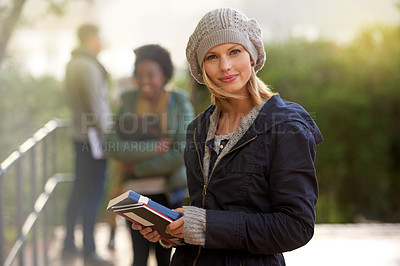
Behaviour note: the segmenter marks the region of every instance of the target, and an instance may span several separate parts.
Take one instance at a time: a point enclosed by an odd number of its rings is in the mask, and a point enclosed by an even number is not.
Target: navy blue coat
[[[306,244],[313,237],[315,220],[315,207],[318,196],[318,185],[314,165],[317,144],[322,141],[321,133],[309,114],[298,104],[286,101],[275,95],[265,103],[253,124],[241,139],[219,162],[205,185],[202,170],[205,142],[209,126],[209,118],[216,106],[211,106],[193,120],[188,126],[186,148],[184,156],[186,167],[191,205],[206,209],[205,247],[189,245],[178,247],[172,261],[172,265],[205,265],[285,265],[282,252],[293,250]]]

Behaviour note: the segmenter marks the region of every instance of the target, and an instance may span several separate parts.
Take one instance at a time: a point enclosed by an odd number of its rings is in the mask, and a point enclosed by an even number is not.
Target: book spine
[[[164,213],[152,207],[147,204],[143,204],[146,206],[150,209],[164,217],[165,217],[165,219],[169,221],[170,222],[176,221],[174,220],[170,217],[168,216]]]
[[[156,202],[150,200],[146,205],[150,207],[154,210],[174,220],[176,220],[183,216],[182,215]]]
[[[137,203],[139,202],[140,198],[141,195],[133,191],[129,191],[129,193],[128,197]]]
[[[174,220],[176,220],[183,216],[182,215],[158,203],[153,201],[148,198],[141,195],[140,194],[133,191],[130,191],[129,196],[129,198],[138,203],[143,203],[160,213]]]

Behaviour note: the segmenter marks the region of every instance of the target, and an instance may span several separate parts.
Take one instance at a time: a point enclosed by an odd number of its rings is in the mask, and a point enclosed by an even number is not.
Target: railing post
[[[35,207],[34,207],[37,196],[37,181],[36,183],[37,178],[36,159],[35,153],[36,149],[36,147],[32,147],[31,154],[31,161],[30,159],[31,165],[31,182],[32,187],[31,194],[31,200],[32,204],[31,207],[33,211]],[[34,257],[33,265],[36,266],[38,265],[38,261],[37,234],[37,228],[36,223],[33,227],[32,235],[33,249],[33,259]]]
[[[56,153],[57,145],[57,129],[55,129],[51,137],[52,137],[52,142],[50,154],[51,162],[51,175],[53,175],[56,173],[57,165],[57,155],[56,157],[57,151]],[[53,213],[57,213],[57,209],[58,203],[57,197],[53,197],[52,204],[53,205],[52,209]],[[56,215],[52,215],[52,223],[51,223],[53,226],[56,225],[58,216]]]
[[[69,181],[68,178],[62,178],[56,174],[57,166],[57,149],[58,135],[56,132],[60,126],[56,121],[50,121],[42,128],[20,146],[18,151],[13,152],[9,157],[0,164],[0,265],[12,266],[30,264],[34,266],[41,265],[49,265],[50,259],[48,252],[51,239],[49,239],[49,226],[53,226],[52,222],[57,221],[57,215],[53,215],[52,210],[57,211],[56,197],[54,197],[50,209],[45,206],[49,199],[53,194],[57,184],[61,181]],[[6,223],[5,199],[8,194],[12,192],[5,191],[5,179],[6,173],[10,166],[16,171],[12,176],[12,181],[16,182],[15,203],[11,206],[15,216],[15,224],[18,236],[9,254],[6,254],[6,234],[7,230]],[[32,252],[27,253],[26,245],[29,241],[33,247]],[[38,195],[37,189],[43,185],[44,191]],[[38,247],[42,240],[43,249]],[[29,176],[30,180],[26,182],[25,176]],[[25,214],[29,207],[29,215]],[[38,220],[40,216],[43,220]],[[32,204],[28,203],[30,199]],[[41,165],[37,165],[40,161]],[[26,170],[24,166],[28,166]],[[42,146],[38,145],[40,142]]]
[[[3,264],[5,260],[5,240],[4,231],[5,227],[4,220],[4,192],[3,183],[4,173],[2,169],[0,167],[0,265],[4,265]]]
[[[48,243],[47,239],[48,233],[47,229],[48,227],[47,210],[48,209],[44,208],[43,213],[43,255],[44,265],[48,265],[48,251],[47,253]],[[42,160],[43,166],[42,164],[43,178],[43,186],[44,188],[47,180],[48,173],[47,172],[47,138],[44,138],[43,141],[43,147],[42,145],[43,151],[42,156]]]
[[[18,237],[22,236],[22,228],[24,220],[23,213],[24,213],[23,206],[23,200],[24,198],[22,186],[22,173],[21,158],[19,158],[16,162],[16,192],[17,212],[17,223]],[[19,265],[23,266],[24,264],[24,256],[23,252],[19,252]]]

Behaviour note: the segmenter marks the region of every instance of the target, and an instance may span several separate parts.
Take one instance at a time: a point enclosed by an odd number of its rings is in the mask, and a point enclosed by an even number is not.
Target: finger
[[[184,217],[182,217],[177,220],[171,223],[167,226],[167,229],[171,231],[177,230],[178,228],[183,227],[184,221]]]
[[[170,232],[168,234],[172,236],[180,238],[184,238],[184,235],[183,230],[178,231]]]
[[[181,238],[183,239],[184,238],[184,234],[183,231],[178,233],[172,233],[174,232],[168,233],[168,234],[174,237]]]
[[[174,211],[179,213],[182,214],[183,214],[183,208],[177,208],[172,210],[174,210]]]
[[[155,230],[149,233],[145,236],[146,238],[147,239],[152,242],[158,242],[161,238],[161,237],[157,230]]]
[[[167,233],[173,236],[178,237],[183,237],[183,227],[179,227],[178,229],[174,230],[166,230],[166,234]]]
[[[144,236],[152,232],[154,230],[150,227],[144,227],[144,228],[140,230],[140,233]]]
[[[134,230],[139,230],[143,229],[143,225],[142,227],[141,225],[132,223],[131,229],[132,228]]]

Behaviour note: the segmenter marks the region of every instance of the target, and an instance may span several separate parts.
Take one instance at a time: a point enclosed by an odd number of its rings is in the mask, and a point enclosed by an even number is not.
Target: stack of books
[[[107,207],[107,211],[113,212],[136,224],[152,228],[160,233],[162,239],[166,242],[174,246],[185,245],[183,239],[174,237],[165,232],[167,225],[183,216],[182,215],[154,201],[131,190],[129,190],[124,193],[110,200]]]

